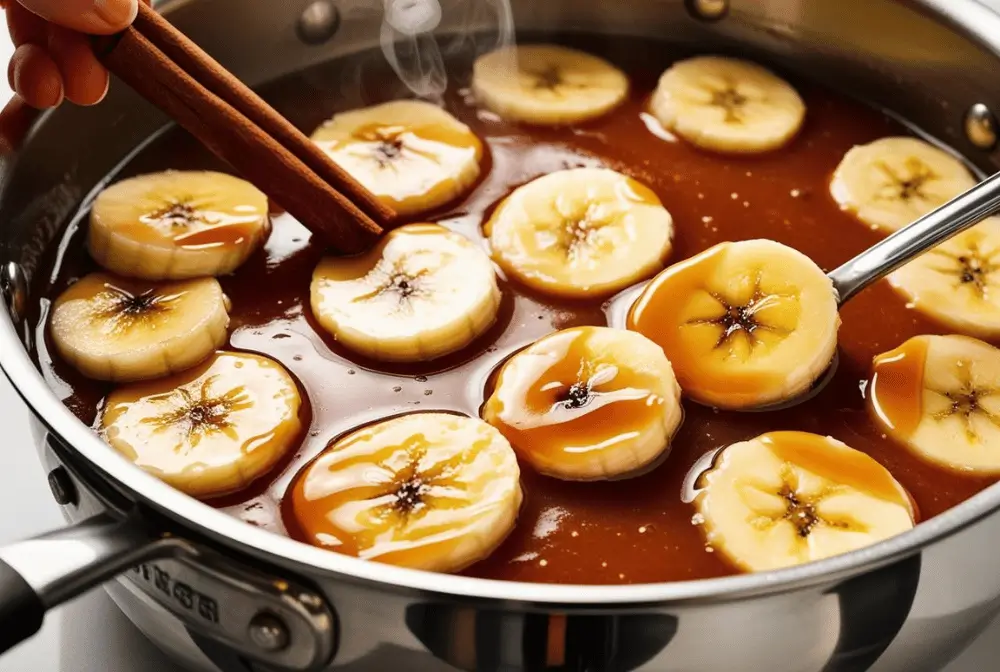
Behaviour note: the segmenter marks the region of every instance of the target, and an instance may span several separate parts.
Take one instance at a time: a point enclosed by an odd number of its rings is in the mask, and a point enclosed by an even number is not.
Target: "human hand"
[[[65,99],[81,105],[92,105],[102,100],[108,91],[109,74],[93,53],[88,35],[114,34],[128,27],[135,18],[138,10],[137,0],[0,0],[0,7],[4,7],[11,38],[16,48],[9,65],[8,76],[11,88],[30,105],[37,108],[55,107]]]

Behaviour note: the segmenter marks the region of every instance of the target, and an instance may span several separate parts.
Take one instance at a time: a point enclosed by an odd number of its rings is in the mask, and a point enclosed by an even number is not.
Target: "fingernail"
[[[93,10],[96,17],[105,24],[109,30],[116,31],[122,30],[132,24],[138,13],[138,0],[95,0]]]

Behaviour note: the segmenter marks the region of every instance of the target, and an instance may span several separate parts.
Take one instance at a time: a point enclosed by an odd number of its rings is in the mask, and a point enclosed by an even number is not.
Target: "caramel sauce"
[[[795,247],[828,271],[882,238],[839,208],[826,191],[830,175],[850,147],[909,131],[887,116],[809,82],[793,81],[809,109],[803,131],[786,149],[758,156],[722,157],[652,133],[642,115],[659,76],[679,55],[656,41],[580,35],[563,42],[609,59],[630,75],[633,93],[620,108],[600,120],[572,128],[533,128],[505,123],[473,106],[466,90],[472,57],[457,53],[448,63],[452,75],[445,107],[480,136],[486,148],[480,180],[463,200],[414,221],[435,221],[484,245],[481,226],[501,198],[533,178],[571,167],[607,167],[627,173],[650,188],[671,212],[677,230],[670,262],[686,259],[722,241],[764,237]],[[640,583],[716,577],[737,571],[716,554],[705,552],[703,532],[690,521],[695,509],[680,498],[691,469],[711,451],[773,430],[804,431],[831,436],[875,458],[911,493],[925,518],[931,518],[987,487],[997,479],[954,474],[931,465],[890,441],[869,414],[863,389],[873,358],[918,334],[948,332],[915,312],[883,282],[853,298],[841,311],[839,366],[824,390],[795,408],[765,413],[718,412],[685,400],[685,418],[665,462],[641,477],[615,482],[569,483],[521,468],[525,499],[515,530],[491,556],[463,572],[470,576],[523,581],[598,584]],[[333,440],[372,421],[419,409],[478,415],[488,377],[506,357],[553,331],[574,326],[606,324],[617,304],[549,300],[512,283],[500,283],[505,299],[497,326],[462,352],[425,365],[387,366],[357,358],[323,335],[309,313],[309,289],[312,273],[326,250],[287,214],[273,213],[273,232],[265,246],[232,275],[219,279],[233,303],[230,347],[267,354],[282,363],[297,378],[313,406],[308,435],[289,461],[239,495],[211,503],[249,523],[287,535],[279,507],[294,476]],[[264,88],[261,93],[284,115],[309,134],[335,112],[408,96],[376,50],[310,69]],[[52,273],[37,272],[34,353],[49,385],[84,422],[91,423],[110,387],[83,378],[54,355],[45,329],[52,298],[95,266],[83,247],[87,212],[80,212],[50,256]],[[186,134],[174,128],[151,141],[115,178],[172,168],[227,170]]]
[[[199,212],[197,218],[178,226],[173,224],[174,216],[168,212],[158,215],[147,215],[134,222],[125,223],[115,227],[118,233],[138,242],[156,245],[169,245],[189,250],[203,249],[224,246],[237,247],[256,236],[261,226],[261,220],[265,213],[258,213],[253,206],[244,206],[254,213],[246,216],[239,216],[216,212]]]
[[[803,432],[780,431],[767,433],[760,438],[761,442],[783,461],[796,465],[834,483],[845,485],[882,500],[903,505],[910,509],[909,498],[888,471],[867,455],[837,444],[825,437]]]
[[[514,460],[499,435],[489,427],[455,415],[432,427],[419,421],[427,414],[414,414],[364,427],[330,446],[295,479],[285,500],[288,523],[313,544],[354,556],[412,567],[437,567],[441,558],[469,545],[469,534],[482,535],[481,521],[487,521],[490,532],[502,539],[507,530],[494,528],[497,521],[509,522],[520,503]]]
[[[897,348],[876,357],[873,364],[871,381],[868,395],[872,410],[877,420],[902,439],[912,435],[922,420],[923,379],[928,347],[927,339],[911,338]]]
[[[529,460],[554,469],[567,463],[591,461],[606,462],[599,453],[619,450],[645,428],[656,424],[663,413],[664,398],[652,390],[663,386],[652,369],[644,371],[616,363],[612,356],[601,357],[599,346],[593,348],[590,343],[593,337],[585,327],[552,335],[519,354],[501,370],[495,389],[484,409],[484,417],[498,428],[519,453],[530,455]],[[516,421],[524,422],[527,426],[518,427]],[[514,407],[506,408],[505,399]]]
[[[205,249],[228,246],[233,247],[242,245],[254,236],[260,224],[229,223],[216,225],[175,236],[174,243],[185,249]]]

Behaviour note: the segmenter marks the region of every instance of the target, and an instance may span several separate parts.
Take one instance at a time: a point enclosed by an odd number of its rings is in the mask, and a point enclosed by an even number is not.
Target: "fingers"
[[[55,24],[87,34],[96,35],[106,35],[119,32],[131,24],[138,12],[138,0],[17,0],[32,12]]]
[[[8,72],[11,88],[31,106],[40,109],[54,107],[60,104],[64,97],[63,80],[59,69],[52,57],[40,46],[33,44],[24,44],[17,48],[12,58]]]
[[[116,33],[131,24],[138,11],[137,0],[0,0],[0,7],[6,11],[7,22],[12,41],[17,48],[7,72],[11,87],[31,106],[44,109],[60,104],[64,98],[81,105],[91,105],[101,101],[107,93],[110,77],[107,71],[94,55],[87,35]],[[151,0],[140,0],[149,6]]]
[[[101,101],[106,95],[109,84],[109,74],[105,67],[98,61],[91,48],[88,38],[82,34],[61,27],[53,26],[49,30],[48,52],[57,66],[62,78],[65,96],[69,101],[81,105],[92,105]]]
[[[30,43],[40,45],[46,45],[48,33],[48,24],[45,20],[29,11],[17,2],[12,1],[7,4],[6,11],[6,19],[11,39],[15,47]]]

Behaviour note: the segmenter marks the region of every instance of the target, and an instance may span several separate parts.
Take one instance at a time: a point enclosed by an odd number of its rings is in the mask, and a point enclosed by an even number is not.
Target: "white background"
[[[182,672],[179,668],[168,662],[117,610],[103,592],[97,591],[49,615],[39,635],[0,658],[0,672]],[[63,524],[58,509],[51,497],[44,473],[31,442],[27,425],[27,411],[5,378],[0,375],[0,422],[4,435],[0,450],[3,454],[0,466],[0,544],[45,532]],[[943,672],[978,672],[996,668],[1000,655],[1000,622],[997,622],[968,652]],[[0,65],[7,64],[12,48],[0,25]],[[5,102],[11,94],[5,80],[0,80],[0,103]],[[1000,5],[1000,0],[991,0],[990,4]]]

